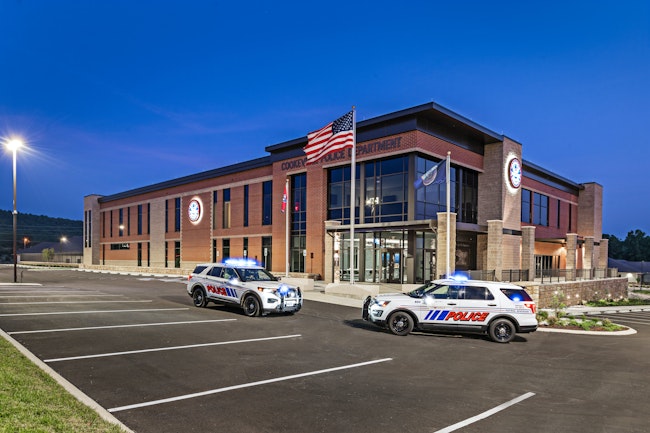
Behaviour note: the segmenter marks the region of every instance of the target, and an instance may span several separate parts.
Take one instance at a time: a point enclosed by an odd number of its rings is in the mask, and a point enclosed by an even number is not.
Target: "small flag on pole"
[[[282,199],[281,212],[284,213],[286,212],[287,200],[287,184],[285,183],[284,191],[283,194]]]
[[[353,147],[354,143],[353,118],[353,112],[351,111],[318,130],[308,134],[308,143],[304,150],[307,156],[307,164],[315,163],[324,156],[332,152],[341,150],[349,147]]]
[[[430,169],[420,177],[414,182],[414,187],[417,189],[423,186],[428,186],[432,184],[437,184],[445,182],[446,178],[446,168],[445,164],[448,159],[444,159]]]

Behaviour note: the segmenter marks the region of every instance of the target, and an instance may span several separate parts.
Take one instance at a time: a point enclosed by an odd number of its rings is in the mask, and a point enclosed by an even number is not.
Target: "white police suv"
[[[188,278],[187,291],[196,307],[205,307],[210,302],[239,305],[247,316],[257,316],[273,312],[284,313],[295,313],[301,309],[303,300],[300,288],[281,283],[271,274],[253,260],[239,259],[229,259],[222,263],[198,264]]]
[[[494,342],[507,343],[513,339],[516,333],[527,333],[537,330],[536,304],[522,287],[507,283],[457,279],[447,279],[434,281],[408,293],[383,294],[365,299],[362,315],[364,319],[380,326],[386,327],[395,335],[407,335],[413,330],[423,330],[464,333],[486,333]]]

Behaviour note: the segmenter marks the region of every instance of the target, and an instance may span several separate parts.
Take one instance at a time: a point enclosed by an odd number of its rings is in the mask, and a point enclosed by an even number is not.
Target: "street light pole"
[[[14,279],[14,283],[17,283],[17,217],[16,190],[17,177],[16,174],[17,171],[16,166],[16,160],[17,152],[18,148],[22,146],[22,141],[15,139],[8,142],[8,146],[11,151],[12,149],[13,157],[13,261]]]

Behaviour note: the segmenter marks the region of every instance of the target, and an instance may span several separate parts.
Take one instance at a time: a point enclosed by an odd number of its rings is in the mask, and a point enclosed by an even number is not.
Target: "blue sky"
[[[523,143],[523,158],[576,182],[597,182],[604,186],[604,232],[624,237],[629,230],[640,229],[650,234],[648,171],[650,167],[650,143],[645,130],[650,122],[650,3],[646,1],[408,1],[258,1],[236,2],[185,0],[0,0],[2,37],[0,41],[0,137],[21,136],[30,147],[18,155],[18,212],[81,219],[85,194],[110,194],[263,156],[264,147],[303,136],[356,106],[358,121],[432,101],[497,132]],[[0,163],[0,209],[12,209],[11,155],[2,151]]]

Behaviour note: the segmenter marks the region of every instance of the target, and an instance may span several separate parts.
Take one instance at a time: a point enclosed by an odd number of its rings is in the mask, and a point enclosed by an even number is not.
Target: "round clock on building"
[[[191,222],[196,222],[200,219],[201,213],[201,206],[198,200],[194,199],[190,201],[188,208],[188,215]]]
[[[513,188],[517,188],[521,185],[522,177],[522,171],[521,164],[518,158],[514,158],[509,162],[508,171],[508,175],[510,183]]]

